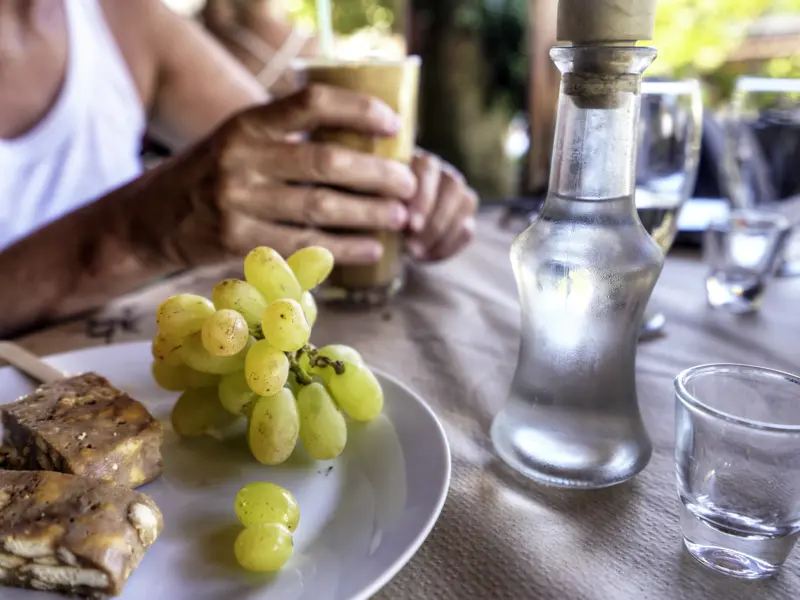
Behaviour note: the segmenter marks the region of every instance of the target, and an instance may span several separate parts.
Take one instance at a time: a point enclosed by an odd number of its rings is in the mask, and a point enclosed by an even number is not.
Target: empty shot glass
[[[745,579],[760,579],[774,574],[788,557],[800,533],[800,377],[761,367],[731,364],[713,364],[689,368],[675,378],[676,406],[676,473],[681,506],[681,525],[685,547],[701,563],[717,572]]]
[[[709,267],[706,283],[707,300],[710,306],[727,310],[734,313],[748,313],[758,309],[768,282],[777,270],[791,230],[789,219],[778,213],[745,209],[733,211],[725,220],[712,222],[704,234],[704,258]]]

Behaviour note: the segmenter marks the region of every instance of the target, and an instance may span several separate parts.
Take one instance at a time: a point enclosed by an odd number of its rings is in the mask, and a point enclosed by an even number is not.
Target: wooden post
[[[523,186],[523,192],[530,194],[544,193],[547,189],[557,106],[558,90],[560,79],[558,71],[549,58],[549,50],[556,42],[556,32],[558,0],[529,0],[528,20],[529,24],[528,39],[530,61],[529,68],[528,117],[529,123],[530,147],[527,158],[527,166]]]
[[[406,26],[409,39],[409,52],[422,56],[419,108],[419,145],[429,151],[439,155],[463,173],[467,180],[484,197],[509,197],[515,192],[512,167],[504,151],[504,141],[509,116],[505,107],[499,104],[487,107],[486,73],[492,68],[482,50],[481,32],[475,29],[461,17],[474,7],[476,0],[407,0],[411,3],[412,13]]]

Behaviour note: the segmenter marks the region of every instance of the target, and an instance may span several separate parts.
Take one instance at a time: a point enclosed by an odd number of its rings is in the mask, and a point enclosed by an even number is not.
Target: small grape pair
[[[235,511],[239,520],[245,528],[239,533],[234,546],[234,553],[239,564],[245,569],[255,572],[272,572],[280,570],[293,554],[293,534],[299,523],[299,507],[293,495],[286,489],[270,482],[255,482],[246,485],[238,491],[235,501]]]

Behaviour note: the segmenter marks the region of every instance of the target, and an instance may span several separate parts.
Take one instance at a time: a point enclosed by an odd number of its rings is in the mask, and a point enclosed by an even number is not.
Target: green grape
[[[244,263],[244,271],[247,282],[253,285],[264,297],[269,303],[282,298],[288,298],[299,301],[302,290],[292,270],[278,252],[271,248],[262,246],[254,249],[246,257]]]
[[[363,359],[359,353],[353,348],[345,345],[334,344],[323,347],[317,351],[317,356],[327,358],[333,361],[347,362],[351,362],[355,364],[363,364]],[[331,366],[318,366],[310,367],[309,360],[304,354],[298,361],[300,365],[307,373],[319,376],[326,384],[330,378],[335,376],[335,369]]]
[[[264,337],[272,347],[285,352],[293,352],[298,350],[306,344],[310,335],[310,327],[303,313],[302,307],[297,301],[289,299],[280,299],[270,303],[262,318],[262,330]]]
[[[350,346],[339,344],[331,344],[333,345],[328,345],[318,350],[318,354],[335,361],[345,361],[361,365],[365,364],[363,358],[359,352]]]
[[[158,308],[156,316],[159,332],[171,339],[181,339],[200,331],[206,319],[215,312],[214,305],[207,299],[201,296],[193,294],[180,294],[166,299]]]
[[[155,360],[152,365],[152,375],[157,384],[162,388],[169,391],[181,391],[185,389],[192,388],[206,387],[216,385],[218,380],[218,376],[197,371],[184,365],[172,366],[163,361]]]
[[[186,383],[186,389],[193,388],[197,388],[217,386],[220,378],[219,375],[198,371],[187,366],[183,366],[185,375],[184,376]]]
[[[253,328],[259,325],[264,311],[267,306],[267,302],[258,290],[253,286],[245,281],[234,279],[227,279],[217,283],[212,292],[212,302],[218,310],[229,309],[239,312],[244,318],[249,328]]]
[[[181,348],[181,357],[185,364],[198,371],[220,375],[236,372],[244,369],[246,355],[253,340],[249,340],[247,345],[235,355],[222,357],[213,356],[205,349],[199,332],[187,337]]]
[[[270,482],[254,482],[246,485],[240,489],[236,496],[235,503],[235,512],[240,522],[246,527],[267,523],[276,523],[286,526],[292,533],[296,530],[300,518],[299,507],[294,497],[287,489]]]
[[[381,386],[374,374],[366,367],[360,364],[345,361],[345,368],[343,374],[331,374],[325,379],[331,394],[343,411],[354,420],[361,421],[369,421],[376,417],[382,410],[384,402],[384,396]]]
[[[186,389],[184,374],[182,366],[171,366],[162,361],[154,360],[151,366],[151,370],[153,378],[158,386],[168,391],[181,391]]]
[[[314,458],[320,460],[328,460],[337,457],[344,449],[347,438],[347,426],[343,416],[323,385],[315,382],[303,387],[297,399],[297,406],[300,418],[300,432],[299,436],[307,452]]]
[[[236,372],[221,376],[218,387],[218,395],[222,406],[232,414],[239,415],[243,413],[243,409],[249,404],[259,397],[250,389],[243,371]]]
[[[299,250],[289,256],[286,262],[292,270],[303,290],[306,291],[313,289],[320,284],[328,277],[332,270],[334,265],[334,258],[332,254],[328,249],[318,246],[310,246]]]
[[[171,422],[174,431],[181,437],[196,437],[202,435],[212,428],[223,429],[231,425],[237,419],[222,407],[218,399],[216,387],[187,389],[178,399],[171,413]]]
[[[201,331],[201,340],[204,347],[212,356],[222,357],[233,356],[243,349],[250,337],[248,326],[243,316],[234,310],[230,309],[223,309],[217,311],[206,320]]]
[[[305,317],[310,327],[313,327],[316,321],[318,314],[318,308],[313,295],[310,292],[306,291],[301,295],[300,303]]]
[[[271,346],[267,340],[261,340],[252,345],[247,354],[244,367],[245,374],[248,384],[253,391],[262,396],[270,396],[279,392],[285,384],[289,373],[289,361],[284,353]]]
[[[182,344],[182,340],[173,340],[160,333],[154,337],[151,347],[153,358],[171,367],[175,367],[183,364],[180,354],[180,348]]]
[[[235,541],[234,552],[238,563],[246,570],[256,572],[273,572],[281,569],[291,556],[293,549],[293,540],[291,532],[285,526],[275,523],[267,523],[243,529]]]
[[[275,465],[283,463],[293,452],[298,438],[299,428],[299,419],[296,402],[291,390],[284,387],[273,396],[258,398],[249,417],[248,431],[247,438],[253,456],[261,463],[267,465]]]
[[[331,344],[318,349],[311,346],[311,350],[316,350],[316,356],[326,358],[332,361],[351,362],[355,364],[364,364],[363,359],[359,352],[352,347],[340,344]],[[329,366],[311,366],[309,355],[305,350],[297,358],[298,365],[309,375],[319,375],[326,379],[334,374],[334,369]]]

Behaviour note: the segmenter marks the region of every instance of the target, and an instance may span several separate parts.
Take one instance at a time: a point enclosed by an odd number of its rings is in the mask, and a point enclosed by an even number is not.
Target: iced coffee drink
[[[394,61],[373,59],[363,61],[319,60],[306,61],[298,65],[298,75],[302,82],[325,84],[363,93],[380,99],[397,112],[403,124],[395,137],[380,137],[333,129],[317,129],[312,134],[312,140],[340,144],[356,150],[407,163],[411,160],[415,144],[420,61],[419,57],[413,56]],[[381,304],[395,295],[403,285],[403,233],[393,231],[377,231],[372,233],[383,245],[384,251],[381,260],[373,265],[353,266],[337,266],[330,277],[328,286],[320,291],[323,299],[351,303]],[[359,232],[338,230],[342,233],[365,233]]]

